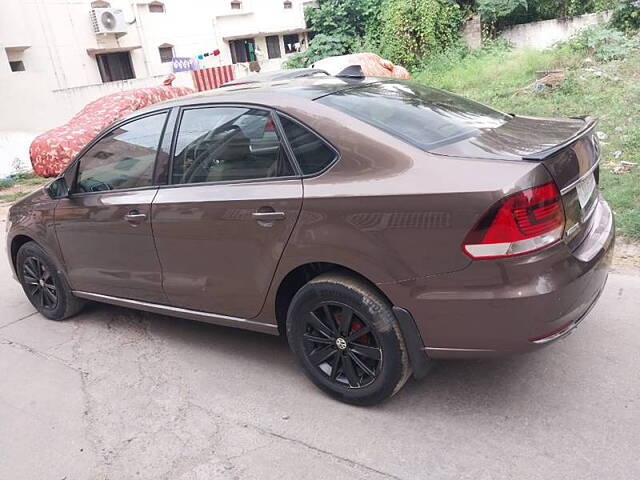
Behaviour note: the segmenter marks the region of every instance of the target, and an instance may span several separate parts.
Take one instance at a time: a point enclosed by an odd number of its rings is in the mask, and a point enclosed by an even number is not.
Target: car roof
[[[269,106],[283,97],[294,95],[299,98],[311,101],[324,96],[348,89],[388,80],[374,77],[356,78],[326,76],[322,77],[307,77],[230,86],[196,93],[161,102],[135,112],[136,115],[178,106],[189,106],[212,103],[244,103],[261,104]]]
[[[279,70],[254,74],[232,80],[222,85],[222,87],[225,87],[258,83],[272,82],[274,81],[317,76],[325,77],[330,75],[325,70],[310,68],[295,68],[297,69]]]

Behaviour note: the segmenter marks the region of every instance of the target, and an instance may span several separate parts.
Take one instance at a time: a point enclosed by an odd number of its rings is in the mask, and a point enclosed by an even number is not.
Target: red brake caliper
[[[357,320],[353,320],[351,326],[351,332],[353,333],[358,331],[362,329],[364,326],[362,323]],[[369,342],[369,336],[367,335],[363,335],[363,336],[357,339],[356,342],[364,344],[368,344]]]

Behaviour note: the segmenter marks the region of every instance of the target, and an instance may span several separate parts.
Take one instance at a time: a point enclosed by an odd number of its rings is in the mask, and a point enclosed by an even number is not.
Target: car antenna
[[[334,75],[339,78],[355,78],[362,79],[366,77],[362,69],[361,65],[355,64],[347,67],[342,70],[338,74]]]

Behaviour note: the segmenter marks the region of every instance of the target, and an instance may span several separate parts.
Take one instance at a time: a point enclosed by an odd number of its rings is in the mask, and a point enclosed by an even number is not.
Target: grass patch
[[[414,73],[415,81],[454,92],[510,113],[539,116],[564,117],[586,114],[600,116],[598,130],[608,135],[602,142],[601,190],[615,212],[619,234],[636,240],[640,240],[640,166],[632,169],[629,173],[615,174],[612,170],[623,161],[640,163],[640,50],[637,39],[614,40],[623,43],[613,48],[611,44],[605,42],[606,48],[580,38],[551,50],[541,52],[524,50],[512,51],[503,43],[494,43],[474,53],[459,49],[433,58]],[[567,79],[557,88],[538,91],[527,87],[535,83],[537,70],[563,69]]]
[[[4,179],[0,179],[0,202],[5,203],[12,203],[18,200],[47,182],[49,179],[43,177],[39,177],[31,173],[20,173]]]
[[[24,191],[24,190],[8,193],[2,193],[2,190],[0,190],[0,203],[7,203],[11,204],[30,193],[29,191]]]

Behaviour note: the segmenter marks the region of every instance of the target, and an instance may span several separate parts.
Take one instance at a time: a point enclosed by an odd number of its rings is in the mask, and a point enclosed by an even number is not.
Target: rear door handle
[[[137,210],[133,210],[124,216],[125,220],[132,223],[138,223],[143,221],[146,220],[147,216],[146,214],[142,213]]]
[[[254,219],[258,221],[269,222],[285,219],[286,215],[285,212],[278,212],[275,211],[271,212],[254,212],[252,215]]]

